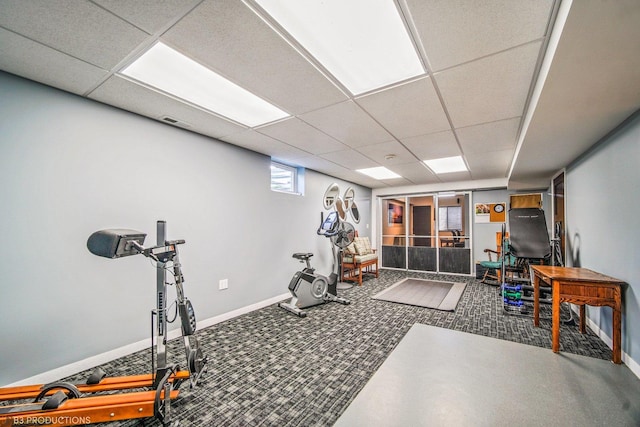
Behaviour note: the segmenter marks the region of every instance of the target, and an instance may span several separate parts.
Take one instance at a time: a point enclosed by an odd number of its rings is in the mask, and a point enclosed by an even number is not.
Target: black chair
[[[453,242],[452,246],[455,247],[460,247],[464,248],[465,246],[465,242],[461,237],[461,231],[459,230],[452,230],[453,238]]]

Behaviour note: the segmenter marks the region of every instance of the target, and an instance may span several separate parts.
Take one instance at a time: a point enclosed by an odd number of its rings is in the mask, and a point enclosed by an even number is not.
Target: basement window
[[[272,161],[270,166],[271,174],[271,190],[281,192],[299,195],[303,195],[303,174],[302,169]]]

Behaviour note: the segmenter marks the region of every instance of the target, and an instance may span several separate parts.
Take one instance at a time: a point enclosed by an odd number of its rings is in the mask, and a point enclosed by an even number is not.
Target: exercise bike
[[[171,402],[178,397],[180,384],[188,379],[192,388],[196,386],[201,377],[206,371],[207,357],[203,355],[195,335],[196,325],[195,313],[191,302],[184,296],[182,272],[178,254],[178,245],[185,244],[184,240],[165,241],[165,221],[157,221],[157,245],[149,248],[142,247],[146,234],[134,230],[116,229],[103,230],[93,233],[87,241],[88,250],[95,255],[108,258],[117,258],[141,254],[156,262],[157,272],[157,309],[151,312],[155,323],[155,354],[152,349],[152,373],[132,376],[108,377],[102,369],[96,368],[88,378],[85,384],[74,384],[60,381],[47,384],[0,388],[0,401],[33,399],[33,402],[0,406],[0,425],[29,425],[45,423],[50,426],[67,426],[155,416],[164,425],[176,426],[178,421],[171,421]],[[167,288],[166,273],[170,266],[177,292],[176,307],[180,319],[188,370],[182,370],[176,365],[167,363],[166,343],[168,330],[166,295]],[[128,391],[133,389],[148,389],[145,391]],[[100,392],[111,392],[108,394],[96,394]]]
[[[332,243],[333,266],[331,274],[327,277],[315,273],[315,269],[311,267],[310,260],[314,253],[294,253],[293,257],[306,264],[306,268],[295,273],[290,282],[288,288],[292,296],[290,302],[280,302],[278,306],[300,317],[306,317],[307,313],[301,309],[329,302],[335,302],[346,305],[350,304],[349,300],[337,296],[337,288],[339,261],[336,247],[343,248],[347,246],[353,241],[355,234],[354,227],[347,223],[340,222],[338,213],[334,211],[328,214],[326,219],[321,218],[321,224],[317,231],[317,234],[331,239]]]

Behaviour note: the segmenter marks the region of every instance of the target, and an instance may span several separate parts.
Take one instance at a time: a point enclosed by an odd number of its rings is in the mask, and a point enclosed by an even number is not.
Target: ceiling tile
[[[444,182],[451,182],[466,181],[471,179],[472,178],[470,172],[466,171],[467,172],[461,172],[447,173],[438,175],[438,177],[439,181]]]
[[[117,76],[113,76],[90,94],[89,98],[152,118],[159,119],[166,115],[188,125],[181,127],[216,138],[240,132],[245,128],[233,123],[152,90]]]
[[[247,130],[243,132],[222,138],[223,141],[249,149],[275,158],[281,161],[290,161],[297,158],[308,156],[308,153],[265,135],[259,133],[254,130]]]
[[[300,120],[296,118],[291,118],[276,123],[259,128],[257,131],[263,134],[270,136],[288,144],[315,155],[320,154],[343,150],[347,149],[348,147]]]
[[[438,178],[421,162],[416,162],[391,166],[388,168],[415,184],[422,184],[439,182]]]
[[[325,174],[329,176],[341,179],[370,188],[386,187],[387,185],[382,182],[374,179],[358,172],[353,171],[352,169],[341,166],[319,156],[308,156],[297,159],[294,164]]]
[[[336,176],[354,173],[356,173],[344,167],[334,163],[329,160],[322,158],[318,156],[305,156],[295,160],[295,164],[310,169],[332,176]]]
[[[430,78],[424,78],[359,98],[355,101],[360,105],[385,128],[398,139],[450,129],[449,123],[432,84]]]
[[[540,49],[541,43],[537,42],[529,44],[438,73],[434,77],[440,89],[453,124],[456,128],[514,117],[522,116],[533,73]]]
[[[241,86],[294,115],[300,114],[346,100],[346,96],[288,43],[241,1],[231,0],[210,0],[202,3],[162,36],[162,40],[172,45],[182,52],[222,74]]]
[[[111,0],[92,0],[92,1],[145,31],[150,34],[155,33],[179,18],[201,1],[199,0],[137,0],[133,1]]]
[[[386,187],[386,184],[380,181],[374,179],[358,172],[344,168],[339,171],[334,171],[334,174],[331,176],[342,179],[346,181],[361,185],[365,187],[371,188],[375,188]]]
[[[396,178],[394,179],[388,179],[380,180],[380,182],[386,184],[387,186],[394,187],[406,186],[416,184],[412,181],[404,178]]]
[[[331,161],[344,167],[353,170],[375,167],[379,166],[379,164],[360,153],[352,149],[337,151],[320,155],[321,157]]]
[[[69,0],[39,1],[8,0],[2,2],[2,13],[0,13],[0,26],[8,29],[77,58],[106,69],[110,69],[124,59],[134,47],[143,42],[147,34],[130,24],[92,3]]]
[[[347,145],[351,147],[356,147],[390,140],[394,138],[353,101],[348,101],[324,108],[298,116],[299,118]]]
[[[521,118],[516,118],[456,129],[457,134],[465,156],[470,153],[498,151],[507,149],[513,151],[517,142],[517,133]]]
[[[411,138],[402,139],[401,142],[416,156],[421,160],[434,159],[460,155],[461,153],[455,138],[453,131],[448,131],[416,136]]]
[[[304,167],[329,176],[332,177],[341,179],[370,188],[385,187],[385,184],[368,176],[347,168],[338,165],[320,157],[312,156],[299,159],[298,160],[297,164]],[[348,187],[341,188],[344,192]]]
[[[466,0],[407,0],[410,12],[433,71],[440,70],[485,56],[544,37],[553,5],[553,0],[502,0],[475,2]]]
[[[26,38],[9,31],[0,28],[0,69],[17,75],[79,95],[83,94],[93,87],[107,75],[106,71]]]
[[[417,160],[415,156],[401,144],[396,141],[390,141],[384,143],[364,146],[356,148],[358,151],[373,160],[384,166],[415,162]],[[395,157],[387,159],[388,155],[392,155]]]
[[[466,156],[473,179],[480,179],[500,177],[506,177],[508,169],[512,160],[514,153],[512,149],[503,150],[488,152],[477,152]]]

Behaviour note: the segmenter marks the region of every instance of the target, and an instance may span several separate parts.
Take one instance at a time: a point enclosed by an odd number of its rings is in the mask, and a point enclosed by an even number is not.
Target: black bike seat
[[[308,259],[313,256],[313,253],[294,253],[292,256],[292,257],[300,260],[304,260]]]

